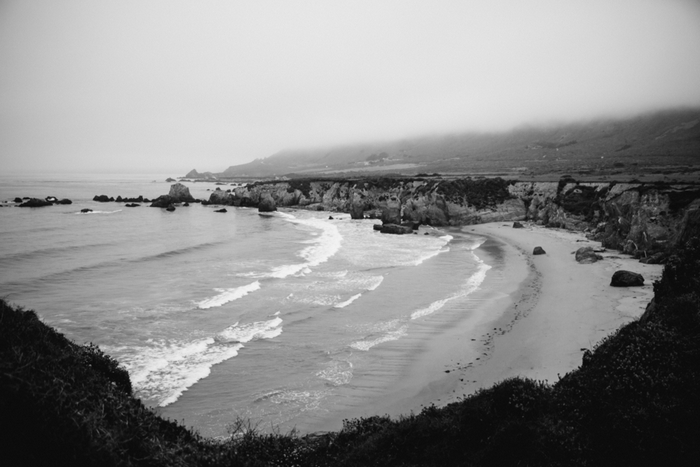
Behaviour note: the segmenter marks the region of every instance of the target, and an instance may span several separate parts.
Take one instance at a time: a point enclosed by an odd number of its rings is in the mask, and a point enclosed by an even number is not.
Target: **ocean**
[[[11,303],[35,311],[47,323],[78,343],[92,342],[119,361],[129,371],[136,395],[164,416],[191,426],[207,437],[227,436],[230,424],[242,418],[263,431],[311,431],[336,415],[371,403],[371,398],[391,394],[392,386],[420,344],[416,336],[439,335],[439,330],[469,319],[471,295],[478,290],[492,265],[479,247],[486,239],[459,229],[421,228],[418,235],[384,235],[372,230],[373,220],[351,220],[349,214],[286,209],[264,216],[255,209],[227,207],[228,213],[213,212],[220,207],[195,204],[171,212],[146,206],[129,208],[120,203],[92,202],[94,195],[155,198],[170,191],[164,175],[115,175],[37,174],[30,176],[1,176],[0,188],[0,295]],[[14,208],[14,197],[69,198],[74,204],[34,208]],[[195,198],[208,199],[212,183],[186,183]]]

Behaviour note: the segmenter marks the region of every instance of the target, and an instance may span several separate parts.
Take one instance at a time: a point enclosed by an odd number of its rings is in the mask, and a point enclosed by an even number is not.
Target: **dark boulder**
[[[185,207],[189,207],[191,205],[187,202],[186,202],[181,206]],[[196,200],[195,201],[196,203]]]
[[[533,255],[541,255],[546,254],[545,250],[542,247],[538,246],[536,247],[535,247],[533,251]]]
[[[403,234],[410,234],[414,232],[412,227],[395,224],[382,224],[380,231],[381,233],[396,234],[400,235]]]
[[[168,177],[165,181],[169,183],[173,182],[177,181],[176,180],[170,177]]]
[[[80,213],[86,213],[93,212],[93,210],[88,208],[81,209]]]
[[[524,228],[523,224],[519,222],[517,222],[517,221],[513,223],[513,228]]]
[[[660,252],[644,258],[640,258],[640,262],[646,264],[663,264],[666,262],[667,258],[667,254],[663,252]]]
[[[93,201],[102,202],[109,202],[110,200],[110,198],[106,195],[97,195],[93,197]]]
[[[221,208],[221,209],[216,210],[213,212],[220,213],[227,213],[227,210],[225,208]]]
[[[602,256],[597,254],[592,247],[583,247],[576,250],[575,257],[576,261],[582,264],[588,264],[597,262],[598,260],[602,260],[603,258]]]
[[[128,203],[124,205],[126,206],[124,207],[139,207],[140,205],[141,204],[133,203]]]
[[[612,277],[610,285],[616,287],[644,286],[644,279],[642,275],[634,272],[624,270],[620,270],[615,272]]]
[[[382,227],[382,224],[373,224],[373,230],[377,231],[381,231]]]
[[[19,205],[19,207],[40,207],[49,206],[53,205],[53,203],[45,200],[34,198],[30,198],[30,199]]]
[[[166,211],[171,212],[175,211],[176,208],[172,205],[169,205],[166,209]]]
[[[68,205],[72,204],[72,200],[68,199],[61,199],[56,202],[56,204],[64,205]]]
[[[168,195],[172,198],[173,202],[192,202],[195,200],[191,195],[188,187],[180,183],[175,183],[177,184],[171,185],[170,190]]]
[[[275,201],[269,193],[264,193],[261,197],[260,201],[258,205],[258,212],[272,212],[277,210]]]
[[[14,197],[14,202],[17,203],[21,203],[23,202],[22,198],[18,197],[16,197],[15,199]]]
[[[153,200],[150,206],[151,207],[167,208],[171,206],[175,201],[168,195],[162,195],[157,198]]]

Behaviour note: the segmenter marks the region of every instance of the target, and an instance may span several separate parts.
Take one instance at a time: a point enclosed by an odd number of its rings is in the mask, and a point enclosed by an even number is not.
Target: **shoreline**
[[[522,282],[518,292],[520,296],[511,310],[505,313],[495,327],[499,330],[491,334],[491,347],[484,361],[466,371],[464,389],[467,395],[510,377],[521,377],[554,383],[562,376],[580,366],[584,350],[594,348],[601,340],[629,322],[640,317],[653,297],[653,282],[661,277],[664,265],[648,265],[614,251],[606,251],[601,254],[604,259],[592,264],[579,264],[572,254],[579,248],[585,246],[599,247],[601,243],[586,239],[583,233],[528,225],[522,229],[514,229],[511,224],[492,223],[469,226],[470,232],[499,238],[519,249],[531,263],[534,275],[529,284]],[[644,275],[644,285],[640,287],[618,288],[609,285],[613,273],[621,268]],[[535,256],[531,251],[537,246],[543,247],[547,254]]]
[[[653,282],[661,277],[663,265],[648,265],[614,251],[602,252],[604,259],[592,264],[578,264],[572,253],[582,246],[599,247],[600,243],[586,239],[582,233],[527,224],[524,229],[514,229],[511,223],[496,222],[454,228],[453,232],[482,236],[487,240],[473,252],[491,268],[479,288],[467,297],[461,317],[435,315],[426,321],[426,332],[419,331],[413,339],[420,344],[388,393],[368,400],[366,405],[332,421],[326,419],[314,432],[340,430],[342,419],[389,415],[393,418],[410,415],[432,405],[442,407],[509,378],[520,377],[555,383],[559,377],[580,366],[584,350],[592,348],[621,326],[641,316],[653,295]],[[621,269],[641,273],[645,279],[643,287],[617,288],[609,285],[612,274]],[[535,246],[542,246],[547,254],[536,256],[531,254]]]

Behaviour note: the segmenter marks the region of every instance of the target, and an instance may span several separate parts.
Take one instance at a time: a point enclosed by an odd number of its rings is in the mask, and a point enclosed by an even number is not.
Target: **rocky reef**
[[[437,226],[456,226],[501,221],[530,221],[541,225],[588,232],[591,238],[602,242],[603,246],[636,255],[647,262],[662,262],[670,248],[700,232],[700,185],[656,183],[579,182],[566,175],[557,182],[522,182],[498,178],[424,179],[381,178],[362,180],[294,180],[279,182],[260,182],[228,190],[217,189],[210,195],[209,204],[256,207],[261,206],[294,207],[350,213],[353,219],[380,218],[384,224],[400,224],[408,222]]]

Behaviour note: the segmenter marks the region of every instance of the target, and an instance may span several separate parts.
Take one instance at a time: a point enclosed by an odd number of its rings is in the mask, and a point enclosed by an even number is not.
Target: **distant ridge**
[[[606,119],[547,126],[522,126],[507,132],[480,133],[468,132],[410,138],[392,141],[350,144],[311,149],[284,150],[270,156],[245,164],[228,167],[224,172],[212,175],[220,177],[270,177],[287,175],[314,176],[325,174],[342,174],[349,175],[385,171],[407,174],[438,172],[443,173],[473,173],[510,170],[535,173],[550,171],[555,167],[565,170],[580,170],[617,164],[659,165],[690,165],[698,163],[700,152],[700,108],[656,112],[625,119]]]

